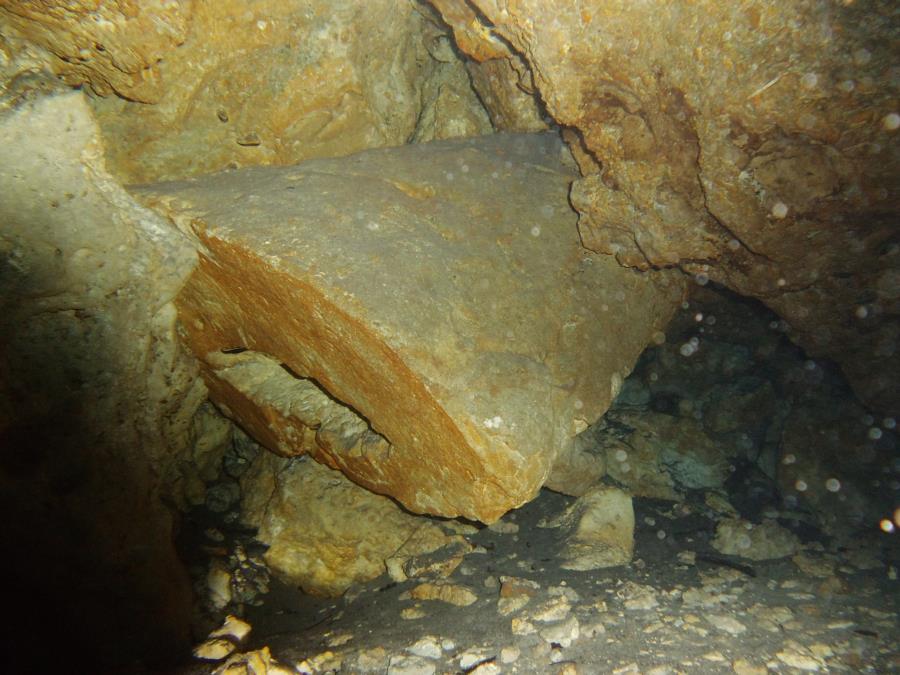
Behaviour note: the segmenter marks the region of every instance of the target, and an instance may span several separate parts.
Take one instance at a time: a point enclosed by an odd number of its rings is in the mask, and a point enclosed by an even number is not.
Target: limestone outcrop
[[[452,546],[461,546],[466,553],[469,547],[461,537],[444,532],[439,524],[403,511],[393,500],[370,492],[354,484],[340,473],[308,459],[285,460],[270,453],[262,453],[241,481],[245,498],[241,520],[258,529],[257,539],[268,547],[264,558],[270,570],[283,580],[312,594],[339,596],[353,584],[372,580],[387,571],[387,560],[402,552],[401,566],[410,558]]]
[[[214,400],[272,449],[288,455],[304,449],[374,492],[393,496],[412,511],[490,521],[531,499],[550,476],[556,461],[571,462],[572,439],[606,410],[641,350],[666,323],[682,297],[683,286],[679,272],[637,273],[581,248],[566,193],[573,174],[556,135],[502,135],[366,152],[345,159],[315,160],[296,166],[244,169],[191,180],[141,187],[133,192],[195,238],[202,250],[200,263],[178,298],[185,339],[200,359]],[[300,395],[265,394],[251,377],[224,377],[223,351],[262,353],[292,375],[309,380],[368,422],[374,433],[341,433],[354,425],[310,422],[313,406]]]
[[[429,6],[408,0],[319,0],[301,3],[231,0],[184,2],[110,1],[100,2],[45,3],[41,2],[0,2],[0,23],[54,54],[48,65],[71,85],[87,84],[94,95],[89,98],[105,138],[109,169],[125,183],[165,180],[244,166],[295,163],[309,158],[341,156],[369,148],[492,132],[491,122],[471,86],[463,61],[455,51],[447,29]]]
[[[564,127],[583,174],[571,191],[584,244],[592,250],[614,255],[624,265],[645,269],[680,266],[702,284],[711,278],[742,294],[759,298],[790,323],[792,337],[812,355],[838,361],[863,401],[890,415],[900,410],[900,357],[900,246],[896,237],[898,168],[896,133],[900,125],[895,47],[899,8],[893,2],[841,3],[751,1],[738,4],[687,1],[666,3],[521,1],[511,5],[493,0],[431,0],[452,28],[459,47],[483,65],[507,59],[509,67],[492,66],[491,96],[482,95],[496,118],[509,108],[510,80],[531,83],[550,117]]]
[[[172,300],[197,259],[192,245],[162,218],[136,203],[106,169],[99,131],[81,92],[40,95],[58,84],[35,81],[0,100],[0,145],[5,149],[0,169],[0,491],[3,516],[0,534],[9,549],[3,560],[2,575],[14,590],[13,620],[4,637],[17,645],[8,668],[17,672],[16,653],[30,658],[67,660],[62,670],[71,668],[68,640],[89,663],[130,663],[135,658],[176,659],[189,648],[190,586],[175,552],[172,514],[163,504],[159,477],[174,458],[185,453],[192,414],[207,396],[194,363],[175,338],[176,312]],[[54,635],[54,653],[32,646],[32,640]]]

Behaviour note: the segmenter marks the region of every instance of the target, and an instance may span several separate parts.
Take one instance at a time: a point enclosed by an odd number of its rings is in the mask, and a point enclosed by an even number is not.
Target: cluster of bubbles
[[[682,356],[689,357],[691,356],[699,350],[699,338],[695,337],[692,337],[679,348],[679,351]]]

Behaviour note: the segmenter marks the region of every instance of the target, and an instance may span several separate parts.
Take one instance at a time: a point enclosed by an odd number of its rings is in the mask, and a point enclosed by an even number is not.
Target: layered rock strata
[[[135,189],[135,193],[197,239],[203,251],[200,263],[177,300],[185,339],[201,360],[213,396],[263,443],[285,455],[306,450],[370,490],[392,496],[413,511],[491,521],[533,497],[558,463],[572,460],[572,438],[606,410],[642,349],[666,324],[684,291],[679,273],[637,273],[581,248],[567,194],[574,172],[556,135],[507,135],[372,151],[344,159],[316,160],[292,167],[247,169]],[[302,415],[292,418],[258,390],[223,380],[223,351],[261,353],[297,377],[309,379],[372,426],[371,443],[304,442]]]

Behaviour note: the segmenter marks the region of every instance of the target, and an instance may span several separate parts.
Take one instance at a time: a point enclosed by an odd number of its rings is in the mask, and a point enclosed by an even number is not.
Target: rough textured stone
[[[468,606],[476,602],[478,598],[474,591],[467,587],[462,585],[443,582],[427,582],[417,586],[410,591],[410,597],[417,600],[428,600],[439,601],[458,606]]]
[[[223,0],[180,3],[117,0],[102,3],[74,2],[47,10],[43,2],[0,3],[0,21],[57,55],[48,65],[72,84],[88,83],[98,95],[90,99],[105,137],[110,168],[126,182],[147,182],[221,170],[229,166],[294,163],[308,158],[340,156],[368,148],[491,132],[491,123],[471,85],[464,65],[452,46],[446,29],[428,6],[407,0],[284,2],[273,0]]]
[[[49,3],[38,0],[0,2],[0,22],[19,31],[28,40],[43,47],[57,57],[52,63],[55,71],[68,83],[74,85],[89,84],[96,93],[104,95],[114,92],[134,101],[155,101],[162,97],[166,83],[160,75],[158,63],[185,40],[194,3],[175,3],[162,0],[114,0],[100,3],[88,0],[63,3]]]
[[[585,571],[627,564],[631,561],[633,552],[634,514],[631,496],[618,488],[602,485],[598,485],[579,498],[558,517],[544,526],[549,527],[561,527],[569,531],[565,545],[560,555],[563,561],[560,566],[564,569]]]
[[[638,274],[580,248],[565,194],[572,174],[560,160],[561,145],[554,135],[502,135],[369,152],[339,160],[316,160],[291,168],[246,169],[189,181],[144,187],[136,192],[196,237],[205,252],[178,302],[188,343],[205,362],[205,373],[215,397],[221,351],[242,348],[265,354],[298,376],[312,379],[333,397],[357,411],[391,446],[320,443],[317,457],[373,491],[391,495],[413,511],[491,521],[533,497],[576,434],[605,411],[650,336],[668,320],[683,291],[677,273]],[[291,434],[273,413],[264,424],[284,440]],[[250,430],[260,426],[233,408]],[[273,410],[268,402],[255,397],[259,409]]]
[[[338,472],[307,459],[286,460],[264,452],[241,480],[242,490],[246,497],[242,506],[241,518],[246,524],[259,528],[257,538],[268,546],[264,558],[271,571],[287,583],[299,586],[309,593],[333,596],[340,595],[353,584],[367,581],[385,573],[385,560],[403,547],[408,556],[435,549],[452,541],[439,526],[405,512],[391,500],[359,487]],[[409,540],[421,543],[417,549]]]
[[[10,627],[22,648],[33,636],[53,633],[57,619],[88,659],[129,661],[141,655],[164,659],[180,649],[187,651],[190,589],[172,545],[172,516],[160,501],[160,477],[175,458],[188,454],[190,418],[206,394],[195,367],[174,338],[176,311],[171,301],[196,259],[189,241],[154,213],[138,205],[107,172],[98,130],[81,93],[42,96],[46,87],[32,80],[33,88],[10,87],[0,105],[0,143],[5,150],[0,172],[0,488],[3,512],[2,538],[22,553],[4,558],[2,575],[16,588],[27,588],[33,594]],[[68,658],[66,649],[39,658]]]
[[[508,58],[528,64],[537,94],[555,121],[571,130],[568,136],[584,176],[571,190],[585,246],[642,269],[677,265],[701,280],[714,279],[743,294],[759,298],[790,322],[793,336],[814,356],[829,356],[840,363],[859,395],[868,403],[894,415],[898,409],[900,251],[896,239],[897,200],[893,192],[898,170],[895,134],[900,125],[894,46],[899,7],[893,2],[843,3],[752,1],[736,5],[711,2],[636,3],[623,1],[574,3],[527,0],[510,5],[492,0],[432,0],[450,26],[461,49],[479,61]]]
[[[715,537],[711,544],[717,551],[729,555],[734,555],[757,561],[781,558],[794,555],[798,551],[800,543],[795,535],[772,520],[767,520],[759,524],[754,524],[742,519],[724,519],[718,523]]]

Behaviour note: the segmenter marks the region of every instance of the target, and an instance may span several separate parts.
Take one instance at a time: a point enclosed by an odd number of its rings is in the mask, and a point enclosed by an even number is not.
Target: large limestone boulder
[[[491,521],[533,497],[558,463],[574,462],[572,438],[605,412],[642,349],[667,322],[682,295],[679,273],[636,273],[581,248],[567,194],[573,171],[561,159],[563,148],[555,134],[494,136],[373,151],[343,159],[311,161],[294,167],[246,169],[186,181],[143,187],[135,192],[194,236],[205,253],[178,300],[186,340],[201,360],[213,396],[263,443],[285,455],[304,450],[377,493],[391,495],[413,511]],[[268,357],[277,370],[314,383],[369,423],[374,434],[342,424],[321,425],[309,416],[316,407],[279,378],[271,379],[278,392],[266,395],[251,376],[236,376],[235,364],[223,362],[223,351],[247,350]],[[345,428],[350,435],[323,431]]]
[[[490,96],[482,96],[498,119],[511,109],[509,80],[531,82],[546,111],[565,128],[583,173],[571,192],[585,246],[639,269],[679,266],[703,283],[712,278],[745,295],[759,298],[789,322],[792,336],[813,356],[827,356],[840,363],[861,399],[891,415],[900,408],[900,358],[900,250],[896,238],[897,131],[900,127],[895,50],[899,6],[886,0],[864,3],[775,2],[768,0],[734,3],[682,1],[659,3],[525,0],[512,4],[486,0],[431,0],[453,29],[458,46],[479,62],[510,61],[505,80],[496,66]],[[521,63],[530,68],[530,77],[521,75]]]
[[[340,473],[306,458],[287,460],[268,452],[259,456],[241,481],[244,498],[241,516],[243,522],[258,529],[257,539],[267,546],[265,560],[270,570],[284,581],[313,594],[333,596],[340,595],[355,583],[363,583],[388,571],[388,560],[400,554],[406,559],[453,545],[462,544],[463,551],[469,547],[461,537],[446,533],[438,523],[407,513],[391,499],[370,492],[353,483]]]

